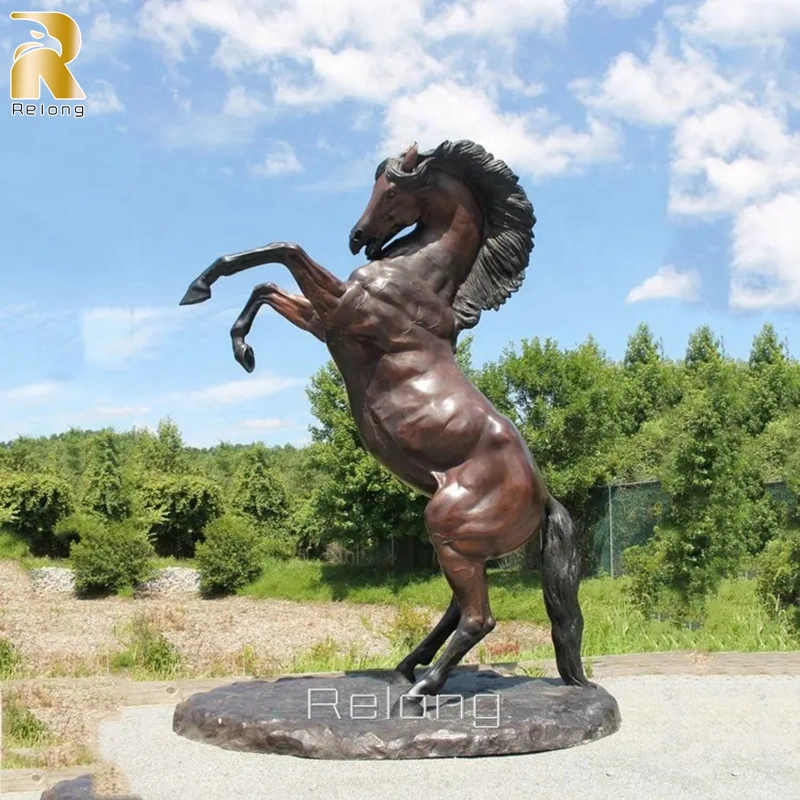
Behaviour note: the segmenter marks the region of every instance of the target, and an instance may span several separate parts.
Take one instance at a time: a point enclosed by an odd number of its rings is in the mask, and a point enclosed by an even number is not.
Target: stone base
[[[505,677],[493,671],[456,670],[447,682],[442,696],[426,699],[426,717],[414,717],[414,707],[405,701],[400,708],[404,718],[389,716],[411,684],[396,671],[372,670],[341,675],[284,677],[272,682],[259,680],[241,682],[190,696],[175,708],[172,730],[184,737],[230,750],[283,754],[320,759],[408,759],[481,756],[528,753],[572,747],[607,736],[619,730],[621,720],[617,701],[606,690],[567,686],[559,679]]]

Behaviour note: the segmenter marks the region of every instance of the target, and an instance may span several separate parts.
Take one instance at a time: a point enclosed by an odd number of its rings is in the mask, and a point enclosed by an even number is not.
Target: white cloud
[[[251,117],[264,113],[268,108],[267,104],[261,99],[255,95],[247,91],[245,87],[238,85],[230,88],[227,93],[223,107],[223,113],[236,117]]]
[[[295,425],[289,421],[273,418],[258,418],[245,420],[240,424],[248,430],[266,432],[274,432],[291,428]]]
[[[579,131],[557,123],[550,114],[541,109],[528,112],[503,112],[486,92],[479,88],[462,86],[453,82],[444,82],[431,85],[418,93],[397,98],[389,104],[385,118],[386,135],[380,150],[386,153],[397,153],[416,139],[422,149],[433,146],[446,139],[471,138],[502,158],[515,170],[528,172],[538,177],[548,177],[582,165],[614,158],[620,141],[614,128],[591,117],[587,121],[587,130]]]
[[[594,0],[597,7],[603,8],[620,17],[630,17],[647,7],[653,4],[656,0]]]
[[[747,206],[736,218],[732,238],[733,270],[729,301],[732,308],[743,310],[760,310],[769,308],[800,309],[800,236],[797,231],[800,224],[800,189],[790,193],[781,193],[768,202]]]
[[[144,36],[157,40],[177,62],[200,47],[200,35],[212,34],[217,43],[211,63],[228,74],[233,85],[224,110],[248,118],[287,109],[312,109],[350,99],[385,110],[385,141],[394,141],[399,134],[397,120],[410,105],[416,109],[449,92],[464,102],[447,101],[447,115],[434,111],[437,120],[425,125],[429,131],[447,124],[460,137],[478,138],[482,131],[499,132],[508,121],[514,131],[499,140],[527,153],[522,164],[535,163],[537,175],[553,175],[581,164],[612,157],[618,140],[611,126],[589,119],[585,131],[577,130],[539,108],[517,115],[500,113],[496,98],[500,89],[512,94],[528,110],[531,98],[542,93],[543,86],[523,80],[512,70],[514,49],[522,33],[551,34],[564,28],[569,12],[568,0],[445,0],[434,5],[422,0],[330,0],[287,0],[279,4],[250,0],[149,0],[139,16]],[[169,137],[176,143],[200,137],[214,145],[228,144],[226,136],[243,136],[240,126],[218,125],[212,138],[207,124],[193,119],[190,132],[173,131]],[[259,171],[268,175],[297,170],[298,164],[291,156],[268,160]],[[244,74],[263,76],[265,98],[254,102],[238,76]],[[370,119],[363,108],[355,111],[354,120]],[[489,107],[490,117],[484,122],[481,112]]]
[[[445,65],[426,52],[418,42],[411,41],[403,49],[402,57],[394,50],[374,50],[352,47],[344,47],[334,52],[322,47],[311,48],[306,54],[313,68],[312,78],[283,78],[275,84],[275,102],[291,106],[312,106],[352,99],[381,103],[401,90],[418,87],[446,71]]]
[[[165,335],[175,329],[180,323],[181,309],[151,308],[93,308],[83,312],[81,321],[84,358],[87,363],[109,368],[123,368],[132,358],[149,356]]]
[[[261,163],[253,166],[252,169],[255,174],[265,177],[272,177],[287,174],[298,173],[303,171],[303,167],[296,155],[291,145],[285,141],[278,141],[272,152],[269,153]]]
[[[608,69],[601,82],[584,79],[573,82],[572,88],[589,108],[631,122],[649,125],[673,125],[688,112],[709,108],[721,99],[736,94],[738,90],[736,86],[718,74],[713,64],[702,54],[687,45],[682,46],[682,58],[674,58],[669,54],[665,37],[660,35],[644,62],[631,52],[624,52],[617,56]]]
[[[52,399],[62,394],[66,389],[65,385],[61,383],[53,381],[41,381],[27,384],[10,389],[0,390],[0,401],[11,403],[28,403],[44,401]]]
[[[268,375],[260,378],[239,380],[217,384],[198,390],[174,393],[172,398],[178,401],[188,401],[212,404],[230,404],[244,402],[271,395],[300,384],[298,379],[272,375]]]
[[[430,35],[439,38],[455,35],[500,36],[505,37],[516,33],[521,29],[534,29],[551,32],[562,28],[566,22],[569,10],[567,0],[493,0],[489,3],[485,0],[463,0],[460,2],[450,3],[430,23]]]
[[[659,268],[654,275],[647,278],[639,285],[630,290],[626,298],[626,303],[633,303],[646,300],[663,299],[676,299],[686,302],[694,302],[698,299],[700,283],[699,275],[693,271],[680,272],[672,265],[666,265]]]
[[[800,4],[795,0],[705,0],[695,8],[684,7],[680,16],[683,18],[681,26],[684,33],[723,45],[781,45],[789,34],[800,32]]]
[[[614,58],[602,80],[584,79],[572,83],[572,88],[593,114],[603,119],[614,118],[633,124],[664,127],[671,132],[668,209],[671,215],[703,221],[718,218],[731,221],[729,305],[735,309],[797,308],[796,250],[793,246],[799,219],[793,198],[800,196],[800,133],[789,109],[798,109],[799,78],[789,67],[781,47],[767,48],[733,59],[724,47],[734,44],[781,44],[791,31],[800,29],[800,3],[777,0],[706,0],[695,6],[672,6],[665,15],[665,22],[674,25],[679,34],[676,55],[671,55],[666,24],[659,25],[654,46],[643,60],[628,51]],[[657,274],[630,293],[635,300],[666,289],[680,274]],[[770,219],[764,209],[776,212]]]
[[[102,56],[110,58],[119,64],[119,53],[131,38],[133,33],[131,25],[118,18],[113,18],[109,11],[105,10],[95,16],[88,31],[84,27],[84,38],[80,53],[80,62],[84,64],[86,60]]]
[[[150,408],[145,405],[128,405],[126,406],[101,406],[94,409],[93,414],[102,417],[110,417],[114,418],[121,417],[130,417],[143,415],[150,412]]]
[[[710,215],[736,212],[751,202],[765,199],[780,191],[800,186],[800,134],[789,132],[785,119],[772,108],[732,101],[704,114],[689,116],[680,122],[674,135],[672,164],[673,176],[669,204],[670,212],[687,215]]]
[[[112,84],[104,80],[99,80],[95,82],[95,88],[91,89],[87,92],[86,104],[88,113],[99,115],[102,114],[115,113],[123,111],[125,107],[117,96]]]

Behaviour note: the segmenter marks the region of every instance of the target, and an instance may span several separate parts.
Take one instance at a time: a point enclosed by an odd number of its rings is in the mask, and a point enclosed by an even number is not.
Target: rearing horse
[[[566,684],[589,686],[580,657],[583,620],[578,600],[579,562],[572,522],[566,510],[550,493],[520,433],[469,381],[455,361],[455,344],[460,331],[476,326],[483,310],[499,308],[521,284],[533,246],[534,211],[514,172],[472,141],[445,142],[429,152],[419,154],[416,143],[398,157],[379,164],[369,204],[349,235],[353,255],[364,248],[369,261],[343,281],[315,262],[297,244],[279,243],[219,258],[192,283],[180,304],[198,303],[210,298],[210,287],[218,278],[271,262],[285,265],[298,283],[303,296],[288,294],[270,282],[256,287],[231,331],[235,359],[250,373],[255,365],[253,350],[245,341],[260,306],[267,305],[326,344],[342,375],[362,445],[401,481],[430,498],[423,517],[439,563],[454,595],[436,628],[396,667],[412,684],[406,696],[438,695],[456,664],[496,626],[489,604],[486,562],[517,550],[537,534],[541,534],[543,595],[549,617],[559,674]],[[452,634],[440,658],[417,679],[415,666],[428,664]],[[414,230],[391,243],[392,238],[414,224]]]

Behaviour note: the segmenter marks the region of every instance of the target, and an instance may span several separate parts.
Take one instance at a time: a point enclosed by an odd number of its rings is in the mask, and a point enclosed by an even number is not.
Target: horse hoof
[[[211,296],[211,290],[207,282],[201,277],[193,281],[180,302],[180,305],[188,305],[197,304],[208,300]]]
[[[239,345],[234,345],[234,353],[236,360],[248,373],[252,373],[255,368],[255,357],[254,352],[251,346],[247,344],[241,344]]]
[[[416,678],[414,670],[414,667],[409,665],[404,662],[402,662],[395,667],[395,671],[402,675],[402,676],[412,684],[416,683]]]

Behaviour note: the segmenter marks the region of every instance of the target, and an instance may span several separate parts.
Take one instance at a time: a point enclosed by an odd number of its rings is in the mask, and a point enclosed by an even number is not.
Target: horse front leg
[[[325,331],[311,303],[304,297],[285,292],[273,283],[265,283],[255,287],[243,309],[230,330],[235,360],[247,371],[252,372],[255,367],[255,358],[253,348],[245,342],[245,337],[249,334],[259,309],[266,304],[302,330],[309,332],[321,341],[325,342]]]
[[[192,283],[179,304],[186,305],[199,303],[211,298],[211,285],[221,277],[233,275],[245,270],[270,263],[280,263],[287,267],[298,284],[303,295],[307,298],[323,325],[328,317],[336,310],[339,300],[347,288],[346,283],[312,260],[300,246],[293,243],[277,242],[259,248],[218,258]]]

